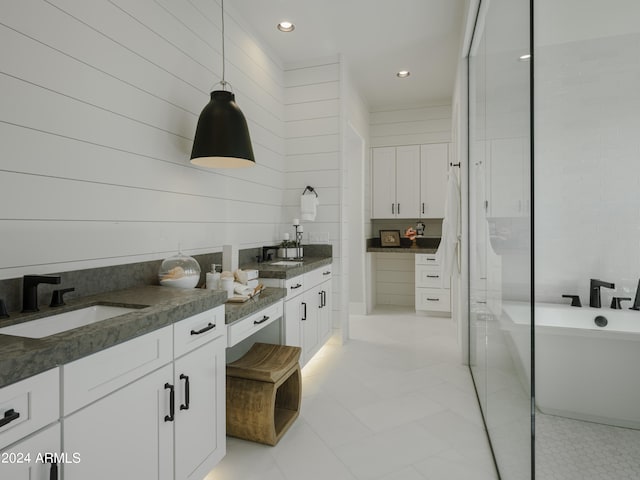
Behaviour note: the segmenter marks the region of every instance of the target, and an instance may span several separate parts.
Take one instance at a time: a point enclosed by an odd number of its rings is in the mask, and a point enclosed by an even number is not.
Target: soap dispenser
[[[211,264],[211,272],[206,274],[206,288],[210,290],[214,290],[219,289],[220,277],[220,272],[217,271],[217,267],[222,265],[215,264]]]

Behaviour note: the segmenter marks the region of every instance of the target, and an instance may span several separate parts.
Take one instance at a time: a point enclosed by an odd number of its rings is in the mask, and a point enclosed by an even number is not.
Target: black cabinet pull
[[[303,321],[307,320],[307,303],[305,302],[301,302],[301,303],[304,307],[304,313],[302,318],[300,319]]]
[[[49,478],[51,480],[58,480],[58,467],[56,463],[51,463]]]
[[[4,426],[10,423],[20,417],[20,413],[15,411],[14,409],[10,409],[6,411],[5,410],[4,416],[0,421],[0,427]]]
[[[327,272],[323,272],[323,276],[330,275],[331,273],[331,271],[325,271]]]
[[[319,291],[318,293],[320,296],[320,301],[319,308],[323,308],[324,304],[323,306],[323,296],[322,291]]]
[[[175,407],[175,391],[174,386],[168,383],[165,383],[164,388],[165,389],[169,389],[170,391],[170,414],[165,416],[164,419],[165,422],[170,421],[174,421]]]
[[[439,278],[439,275],[427,275],[427,278]]]
[[[324,291],[321,291],[321,297],[322,307],[325,307],[327,305],[326,302],[326,291],[322,290]]]
[[[190,401],[190,387],[189,376],[182,374],[179,376],[180,380],[185,380],[185,403],[180,405],[180,410],[187,410],[189,409]]]
[[[290,289],[297,289],[303,286],[299,283],[294,286],[290,286]]]
[[[196,331],[197,330],[191,330],[190,334],[193,335],[197,335],[202,334],[216,327],[216,325],[212,323],[208,323],[208,325],[200,330]]]
[[[425,212],[425,204],[423,201],[422,206],[422,214],[426,213]]]
[[[395,209],[395,205],[396,204],[392,203],[392,214],[395,214],[395,210],[393,209]]]
[[[397,209],[397,213],[400,214],[400,204],[398,203]]]
[[[427,298],[427,301],[440,301],[440,299],[438,298]]]
[[[256,320],[253,322],[255,326],[256,325],[266,322],[271,317],[267,316],[262,316],[264,317],[260,320]]]

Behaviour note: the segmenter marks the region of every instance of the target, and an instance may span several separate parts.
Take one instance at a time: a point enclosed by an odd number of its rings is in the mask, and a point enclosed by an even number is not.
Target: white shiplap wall
[[[385,304],[410,306],[415,305],[415,255],[411,253],[394,253],[376,253],[376,282],[377,304],[385,305]]]
[[[451,106],[446,104],[441,106],[423,106],[408,108],[387,109],[370,112],[370,129],[371,147],[409,145],[451,142]]]
[[[318,193],[320,203],[314,223],[302,221],[305,231],[305,242],[317,235],[326,236],[333,247],[333,313],[334,325],[340,321],[341,306],[343,302],[342,255],[343,242],[341,223],[341,187],[342,183],[341,147],[341,102],[340,98],[341,66],[338,56],[285,66],[285,118],[287,171],[282,232],[292,231],[291,219],[300,217],[300,196],[307,185],[312,186]]]
[[[0,30],[0,149],[0,239],[0,278],[13,278],[28,273],[45,273],[162,258],[174,253],[180,244],[185,253],[218,252],[223,244],[235,243],[244,248],[272,242],[277,236],[282,213],[285,161],[283,67],[256,41],[231,9],[226,18],[227,80],[232,83],[238,103],[248,119],[258,166],[244,170],[206,170],[191,166],[189,156],[197,119],[221,73],[221,17],[219,4],[213,0],[50,0],[24,0],[3,3]],[[304,137],[306,127],[316,132],[309,142],[291,137],[288,150],[304,154],[315,147],[324,167],[336,162],[337,129],[328,118],[318,118],[308,126],[288,124],[290,131]],[[321,214],[336,207],[332,168],[318,172],[325,207]],[[314,90],[288,89],[288,98],[302,102],[315,101]],[[334,81],[318,85],[319,99],[338,88]],[[293,105],[288,109],[288,121],[295,117]],[[289,185],[298,173],[292,172],[287,181]]]

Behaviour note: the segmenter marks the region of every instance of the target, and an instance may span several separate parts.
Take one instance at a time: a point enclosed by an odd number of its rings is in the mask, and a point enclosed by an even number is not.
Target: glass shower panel
[[[531,345],[531,290],[530,93],[530,60],[525,56],[529,51],[529,0],[493,0],[482,2],[469,60],[470,158],[469,172],[470,288],[470,348],[473,376],[497,465],[502,479],[531,479],[531,382],[530,367]]]
[[[622,301],[622,309],[611,309],[613,296],[634,299],[640,275],[640,56],[640,1],[592,0],[586,4],[577,0],[535,0],[535,159],[536,397],[536,478],[543,480],[555,478],[605,479],[626,480],[640,477],[640,312],[630,309],[633,300]],[[591,278],[614,284],[614,288],[601,288],[601,308],[589,308]],[[583,307],[571,307],[562,294],[580,295]],[[595,317],[607,318],[607,326],[596,326]]]

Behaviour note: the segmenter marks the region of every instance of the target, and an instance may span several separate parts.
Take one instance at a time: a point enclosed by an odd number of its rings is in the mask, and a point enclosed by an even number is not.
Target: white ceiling
[[[450,101],[452,92],[463,25],[464,0],[232,0],[234,10],[239,12],[255,33],[285,64],[300,61],[343,54],[355,81],[372,111],[393,106],[409,106],[419,104],[442,104]],[[282,33],[276,29],[277,23],[285,19],[293,22],[297,28],[291,33]],[[410,70],[411,76],[403,80],[396,77],[396,72],[403,69]]]

